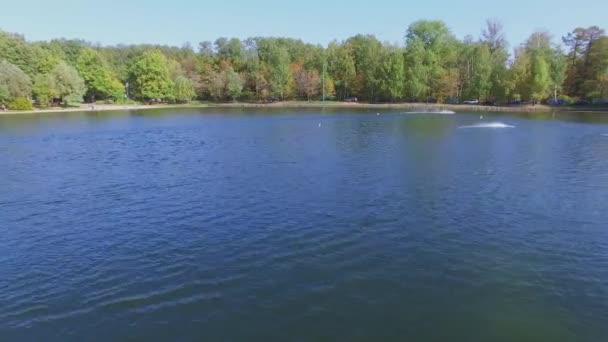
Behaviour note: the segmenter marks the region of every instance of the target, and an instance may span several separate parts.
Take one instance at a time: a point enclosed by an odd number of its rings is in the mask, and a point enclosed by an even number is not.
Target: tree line
[[[132,45],[100,46],[81,40],[58,39],[40,42],[29,42],[21,35],[0,31],[0,103],[8,103],[10,107],[26,106],[34,100],[40,107],[77,102],[109,101],[122,102],[133,100],[141,101],[186,102],[194,99],[218,101],[243,101],[345,99],[353,97],[372,102],[419,101],[454,101],[458,99],[477,99],[494,103],[506,103],[512,101],[541,101],[549,99],[587,99],[608,97],[608,38],[600,27],[576,28],[557,41],[546,31],[535,32],[523,43],[511,49],[505,38],[502,24],[489,19],[479,38],[468,36],[461,40],[457,39],[442,21],[423,21],[413,22],[407,29],[403,44],[382,43],[372,35],[357,35],[342,41],[333,41],[326,46],[309,44],[297,39],[257,37],[244,40],[220,38],[213,42],[201,42],[196,49],[189,44],[179,47],[152,45]]]

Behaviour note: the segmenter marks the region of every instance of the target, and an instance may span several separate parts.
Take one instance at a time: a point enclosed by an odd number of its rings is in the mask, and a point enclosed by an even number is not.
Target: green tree
[[[470,94],[477,99],[488,99],[490,94],[489,93],[492,87],[492,83],[491,79],[492,73],[492,66],[491,55],[489,47],[487,44],[481,43],[476,46],[474,50],[474,56],[472,65],[471,84]]]
[[[536,102],[539,102],[546,98],[551,82],[549,71],[549,66],[542,55],[536,54],[538,55],[533,56],[532,64],[531,85],[531,93],[530,97]]]
[[[566,78],[567,58],[559,46],[551,51],[549,58],[550,72],[550,81],[551,79],[550,89],[553,93],[554,100],[557,100],[558,93],[562,92],[563,86]]]
[[[410,25],[406,34],[406,43],[407,47],[406,58],[406,78],[408,83],[406,88],[410,97],[419,99],[430,96],[441,97],[448,95],[444,93],[445,78],[450,76],[450,69],[456,64],[457,50],[456,40],[450,32],[445,23],[438,21],[417,21]]]
[[[57,92],[54,78],[53,78],[50,73],[47,74],[39,74],[34,77],[33,88],[33,93],[37,101],[38,105],[44,108],[49,106],[52,101],[59,96]]]
[[[509,54],[507,50],[508,45],[504,33],[503,26],[499,21],[490,19],[486,21],[486,27],[482,32],[482,42],[488,45],[490,52],[490,56],[491,74],[490,78],[491,82],[491,86],[488,95],[490,99],[506,101],[507,93],[507,87],[508,77],[507,62],[509,58]]]
[[[594,97],[602,98],[608,96],[606,89],[606,76],[608,73],[608,37],[604,36],[597,39],[591,46],[588,53],[588,65],[586,68],[586,75],[585,80],[582,85],[582,91],[584,95],[589,98],[596,98]]]
[[[173,85],[170,76],[167,59],[160,51],[155,50],[145,52],[133,61],[129,68],[129,77],[130,83],[133,87],[133,92],[136,97],[143,100],[162,99],[172,99],[173,95],[172,91]]]
[[[0,30],[0,60],[5,60],[10,63],[17,66],[22,70],[29,75],[33,75],[35,71],[36,59],[36,55],[34,49],[28,44],[23,36],[17,34],[7,33]]]
[[[531,90],[530,87],[531,62],[529,54],[522,48],[515,49],[515,56],[509,71],[509,77],[507,85],[507,95],[510,100],[526,100],[530,99]]]
[[[12,110],[32,110],[33,108],[32,104],[30,100],[30,99],[22,97],[18,97],[9,103],[8,108]]]
[[[34,46],[36,53],[36,59],[35,66],[33,74],[46,74],[51,72],[62,60],[57,54],[50,50],[39,46]]]
[[[178,76],[174,82],[174,95],[175,101],[180,102],[187,102],[191,100],[195,97],[195,92],[194,87],[192,81],[187,78],[183,76]]]
[[[95,50],[87,48],[81,51],[76,63],[76,68],[84,80],[87,88],[86,97],[92,101],[96,99],[105,99],[109,98],[113,100],[121,100],[124,96],[124,86],[112,74],[105,62]]]
[[[431,75],[429,63],[432,63],[431,58],[425,49],[422,41],[414,40],[408,44],[406,56],[406,92],[409,98],[415,100],[424,99],[430,96],[431,89],[430,80]]]
[[[241,76],[231,68],[230,68],[225,71],[225,75],[224,77],[226,81],[226,94],[234,101],[238,100],[242,93],[243,87],[243,80]]]
[[[53,70],[50,75],[52,79],[52,84],[54,88],[52,93],[66,105],[72,102],[81,102],[86,91],[84,81],[75,68],[70,66],[64,62],[60,62]]]
[[[3,104],[9,101],[12,97],[10,93],[6,84],[0,84],[0,104]]]
[[[352,90],[355,84],[356,74],[355,62],[350,48],[344,45],[339,45],[335,42],[329,43],[327,55],[328,65],[327,70],[331,78],[333,79],[336,93],[339,99],[344,99],[352,95]]]
[[[26,74],[18,67],[4,60],[0,60],[0,102],[5,103],[13,100],[17,98],[30,98],[32,91],[32,85],[30,77]]]
[[[262,54],[263,58],[261,58],[267,65],[269,73],[269,79],[274,95],[284,100],[285,96],[289,91],[289,85],[291,82],[291,72],[289,67],[290,59],[288,51],[285,47],[279,45],[275,42],[270,42],[265,48]]]
[[[356,75],[354,88],[357,95],[372,102],[377,99],[379,83],[378,75],[380,72],[381,56],[385,53],[382,45],[373,35],[357,35],[348,39],[345,44],[350,47],[355,65]]]
[[[224,38],[220,38],[215,41],[215,48],[217,52],[219,58],[230,62],[234,69],[240,71],[243,67],[245,63],[245,51],[244,47],[242,43],[239,39],[235,38],[230,39]]]
[[[81,39],[68,39],[62,38],[60,39],[55,39],[51,40],[48,44],[48,48],[52,50],[63,60],[69,65],[74,66],[77,64],[77,60],[79,57],[83,49],[90,48],[92,45]]]
[[[570,48],[568,55],[568,60],[565,83],[565,89],[570,95],[583,96],[589,92],[588,81],[589,77],[593,77],[593,72],[594,64],[591,60],[591,54],[593,45],[600,39],[604,37],[605,31],[597,26],[591,26],[587,28],[578,27],[566,36],[562,38],[563,43]]]
[[[405,72],[404,55],[402,51],[398,49],[394,49],[387,54],[387,55],[383,57],[380,67],[379,84],[380,90],[385,98],[394,101],[402,97],[404,92],[405,80]]]

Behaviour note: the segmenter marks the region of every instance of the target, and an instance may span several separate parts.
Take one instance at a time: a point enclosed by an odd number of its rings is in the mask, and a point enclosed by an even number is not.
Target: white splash
[[[515,128],[515,126],[506,124],[501,122],[492,122],[490,123],[480,123],[472,125],[462,126],[458,127],[461,128],[491,128],[495,129],[502,128]]]
[[[423,111],[413,111],[403,112],[403,114],[445,114],[443,115],[450,114],[455,114],[455,112],[450,110],[427,110]]]

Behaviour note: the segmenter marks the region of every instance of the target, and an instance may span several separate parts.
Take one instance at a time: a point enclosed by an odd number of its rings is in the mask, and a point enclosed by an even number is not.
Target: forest
[[[577,28],[558,38],[545,31],[533,32],[525,42],[510,47],[500,21],[488,20],[479,37],[468,36],[458,40],[443,21],[416,21],[407,28],[401,43],[393,44],[379,41],[372,35],[357,35],[342,41],[335,40],[325,46],[306,43],[297,39],[273,37],[256,37],[243,40],[235,38],[219,38],[215,42],[203,41],[196,48],[188,43],[181,47],[154,45],[127,45],[103,46],[82,40],[59,39],[31,42],[21,35],[0,31],[0,103],[12,109],[30,109],[32,105],[44,107],[99,101],[122,103],[131,101],[185,103],[196,99],[203,101],[244,101],[255,102],[293,100],[343,100],[355,97],[364,102],[455,102],[467,99],[479,99],[481,103],[502,104],[515,101],[565,103],[581,100],[608,99],[608,37],[603,29],[596,26]]]

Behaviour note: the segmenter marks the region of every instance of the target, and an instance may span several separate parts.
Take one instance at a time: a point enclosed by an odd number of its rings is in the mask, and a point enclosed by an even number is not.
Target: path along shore
[[[361,103],[324,102],[287,101],[268,104],[256,103],[202,103],[180,104],[169,104],[149,105],[139,104],[121,105],[117,104],[113,105],[107,104],[91,106],[84,104],[78,107],[43,109],[37,109],[26,111],[0,111],[0,115],[7,114],[32,114],[55,113],[82,112],[90,111],[94,112],[107,111],[139,110],[181,108],[335,108],[354,109],[358,108],[365,109],[393,109],[416,110],[449,110],[457,112],[544,112],[558,111],[585,112],[591,111],[608,112],[607,108],[599,109],[574,108],[566,107],[552,107],[543,105],[511,106],[456,105],[444,104],[406,103],[375,104]]]

